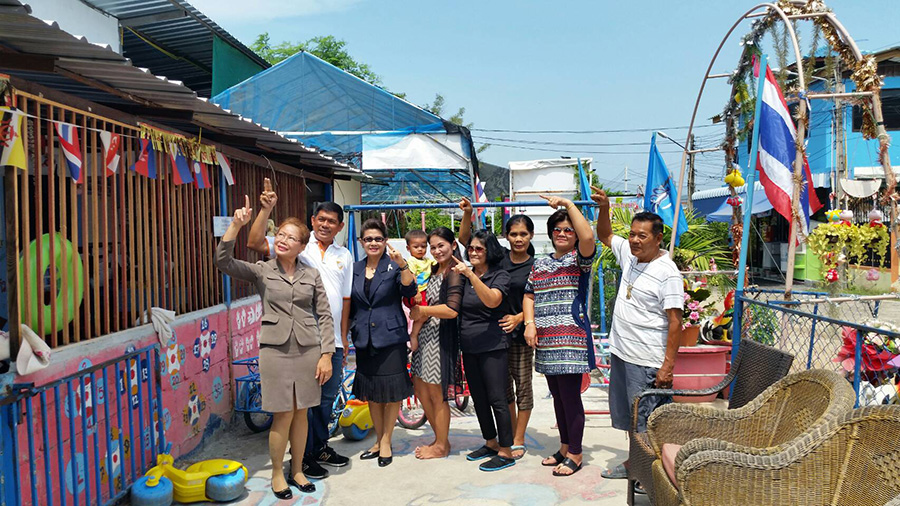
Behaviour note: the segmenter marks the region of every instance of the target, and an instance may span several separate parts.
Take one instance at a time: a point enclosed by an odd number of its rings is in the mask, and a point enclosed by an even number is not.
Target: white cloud
[[[256,22],[262,22],[294,17],[308,16],[345,11],[364,0],[257,0],[250,2],[243,0],[189,0],[187,1],[216,23],[226,23],[240,21],[251,23]]]

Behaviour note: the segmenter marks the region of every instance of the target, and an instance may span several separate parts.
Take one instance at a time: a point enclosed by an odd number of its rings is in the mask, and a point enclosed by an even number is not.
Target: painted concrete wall
[[[208,438],[230,421],[233,411],[233,376],[246,374],[246,370],[232,371],[232,360],[257,355],[262,308],[259,298],[255,296],[237,302],[229,309],[222,305],[181,316],[173,323],[174,337],[160,352],[163,420],[167,442],[171,444],[171,453],[176,459],[195,450]],[[137,402],[135,395],[139,386],[147,403],[147,379],[153,368],[137,371],[137,363],[130,366],[131,395],[125,395],[125,379],[116,384],[113,372],[105,384],[101,376],[95,376],[93,388],[87,384],[83,392],[76,384],[71,398],[63,387],[58,405],[51,390],[45,417],[38,401],[34,401],[35,427],[48,426],[48,450],[51,472],[50,488],[58,505],[61,489],[55,476],[66,475],[67,504],[72,504],[72,491],[82,491],[89,484],[94,488],[95,478],[88,475],[98,460],[101,466],[101,488],[106,496],[109,476],[119,488],[120,461],[124,460],[128,471],[134,444],[128,440],[128,408],[123,406],[123,423],[119,425],[115,400]],[[43,385],[158,342],[157,334],[150,325],[53,350],[50,367],[34,374],[17,378],[16,382]],[[35,463],[38,471],[35,482],[40,502],[44,502],[47,486],[43,465],[44,445],[42,436],[36,432]],[[23,424],[19,433],[21,476],[29,467],[29,452],[25,451],[29,427]],[[158,430],[158,420],[154,413],[154,423],[146,422],[141,439],[145,448],[150,448],[151,430]],[[80,413],[83,402],[87,415],[87,445],[83,445]],[[64,459],[61,467],[57,456],[57,430],[62,434]],[[25,504],[31,504],[30,482],[23,483]],[[71,431],[69,410],[73,404],[76,417]],[[122,452],[118,443],[119,429],[125,434]],[[71,457],[71,434],[75,435],[75,458]],[[93,454],[95,436],[99,441],[98,459]],[[113,442],[108,449],[105,440],[107,430]],[[134,434],[141,434],[135,421]],[[119,395],[111,395],[118,387]],[[112,462],[109,473],[107,462]]]
[[[109,45],[116,52],[121,53],[118,19],[100,12],[77,0],[30,0],[26,2],[31,6],[33,15],[44,20],[51,20],[57,22],[61,29],[76,36],[86,36],[91,43]]]

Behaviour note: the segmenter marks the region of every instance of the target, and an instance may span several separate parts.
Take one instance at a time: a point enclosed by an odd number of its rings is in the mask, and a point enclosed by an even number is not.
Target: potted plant
[[[693,346],[697,344],[700,328],[700,322],[710,313],[710,305],[704,303],[710,298],[711,293],[704,282],[698,281],[689,282],[686,278],[684,281],[684,298],[682,332],[680,346]]]

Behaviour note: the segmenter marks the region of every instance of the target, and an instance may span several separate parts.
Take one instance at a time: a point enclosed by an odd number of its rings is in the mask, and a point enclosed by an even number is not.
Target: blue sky
[[[402,2],[391,0],[258,0],[250,11],[243,0],[191,0],[193,4],[248,46],[260,32],[268,31],[273,42],[302,40],[319,35],[333,35],[346,41],[351,55],[371,66],[390,90],[405,92],[412,103],[429,103],[439,91],[447,100],[447,112],[466,107],[465,120],[486,129],[551,130],[597,130],[653,128],[687,125],[704,71],[717,45],[733,22],[756,2],[692,1],[560,1]],[[630,191],[645,178],[650,132],[566,135],[497,133],[474,130],[473,134],[494,145],[480,156],[483,160],[504,166],[510,161],[552,157],[561,155],[591,157],[604,185],[624,190],[624,166],[629,166]],[[900,4],[895,0],[830,0],[829,4],[865,52],[900,45]],[[729,89],[723,78],[708,85],[697,117],[700,126],[724,107]],[[721,186],[721,153],[698,156],[697,189]],[[731,72],[738,61],[740,36],[748,30],[749,22],[743,23],[727,43],[712,72]],[[679,147],[661,138],[658,142],[670,170],[677,173],[681,158]],[[725,129],[706,126],[695,131],[700,146],[718,143]],[[496,146],[510,141],[488,141],[484,137],[529,140],[538,151]],[[618,144],[614,146],[549,145],[545,142]],[[666,130],[675,139],[683,143],[687,130]],[[589,152],[630,152],[635,154],[595,154]],[[808,48],[808,37],[800,45]]]

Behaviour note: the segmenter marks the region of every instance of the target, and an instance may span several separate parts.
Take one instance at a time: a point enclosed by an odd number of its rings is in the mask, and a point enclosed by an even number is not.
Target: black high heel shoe
[[[289,486],[293,486],[299,489],[301,492],[309,494],[309,493],[313,493],[316,491],[316,487],[314,483],[309,483],[301,485],[296,480],[291,477],[287,479]],[[287,490],[290,491],[290,489]]]
[[[361,454],[360,457],[361,460],[367,460],[374,459],[379,457],[379,452],[377,451],[371,451],[367,450],[367,451]]]
[[[393,457],[392,456],[388,457],[382,457],[379,455],[377,459],[379,468],[380,467],[385,467],[391,464],[392,462]],[[392,452],[392,447],[391,450]]]

